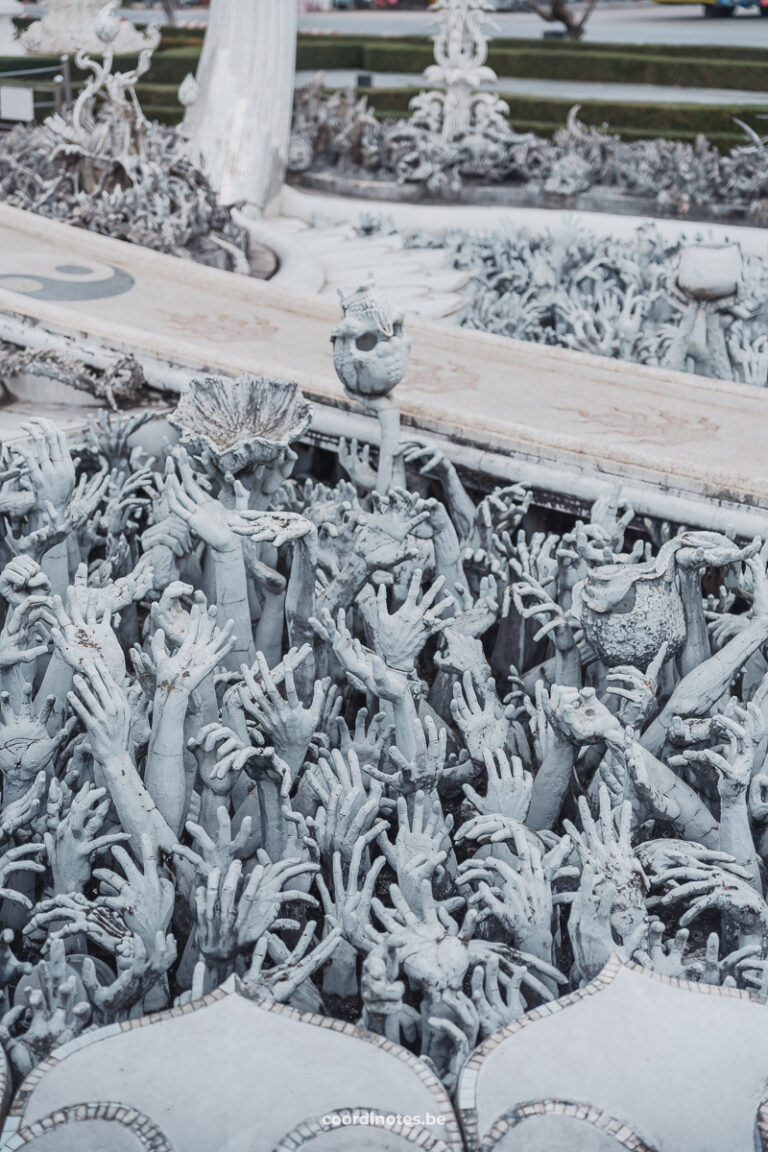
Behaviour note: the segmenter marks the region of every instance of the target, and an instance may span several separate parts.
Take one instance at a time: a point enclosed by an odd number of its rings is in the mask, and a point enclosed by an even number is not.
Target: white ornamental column
[[[17,0],[0,0],[0,56],[8,56],[23,55],[24,51],[22,46],[16,38],[16,29],[13,21],[13,17],[22,17],[26,14],[23,5]]]
[[[261,215],[282,188],[290,138],[294,89],[297,22],[297,0],[212,0],[210,18],[197,75],[199,98],[185,113],[185,134],[189,137],[192,150],[202,156],[204,168],[222,203],[229,205],[242,201],[251,212]]]

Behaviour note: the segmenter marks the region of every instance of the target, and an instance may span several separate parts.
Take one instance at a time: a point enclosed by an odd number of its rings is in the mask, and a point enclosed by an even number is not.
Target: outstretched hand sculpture
[[[343,383],[360,401],[388,398],[380,450],[339,458],[350,479],[324,465],[324,482],[312,475],[313,455],[299,445],[309,414],[294,387],[252,379],[192,382],[175,417],[187,446],[170,447],[163,467],[131,446],[138,425],[113,414],[95,428],[92,449],[75,460],[65,439],[43,420],[31,424],[29,446],[10,450],[4,496],[0,726],[0,877],[6,920],[0,953],[0,982],[7,998],[0,1036],[18,1076],[81,1030],[191,999],[236,972],[257,995],[353,1019],[413,1049],[452,1088],[473,1046],[525,1012],[593,979],[613,952],[660,972],[754,987],[766,965],[766,751],[768,583],[760,540],[741,546],[723,535],[670,530],[659,550],[642,537],[631,510],[614,491],[562,534],[531,531],[530,495],[513,486],[475,500],[438,447],[398,439],[391,389],[406,369],[408,346],[401,319],[369,288],[347,297],[334,349]],[[701,589],[707,571],[723,585],[716,601]],[[702,920],[717,939],[684,934]]]

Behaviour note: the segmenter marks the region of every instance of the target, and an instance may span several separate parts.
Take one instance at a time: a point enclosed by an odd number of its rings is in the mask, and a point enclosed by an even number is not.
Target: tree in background
[[[597,0],[588,0],[583,8],[577,9],[567,0],[549,0],[545,6],[537,0],[528,0],[531,9],[547,22],[562,23],[565,27],[566,38],[579,41],[583,36],[587,22],[597,4]]]

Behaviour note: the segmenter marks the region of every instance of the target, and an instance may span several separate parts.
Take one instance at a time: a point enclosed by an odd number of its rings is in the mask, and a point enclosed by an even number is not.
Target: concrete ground
[[[704,18],[701,4],[657,4],[649,0],[625,0],[625,3],[599,3],[589,22],[586,40],[627,44],[681,44],[727,46],[768,46],[768,19],[762,20],[756,8],[737,10],[733,18],[715,21]],[[300,16],[301,31],[330,32],[379,36],[419,35],[428,33],[432,26],[429,16],[419,12],[357,12],[306,13]],[[499,13],[494,16],[500,34],[506,37],[539,38],[548,26],[534,13]],[[207,23],[208,11],[202,8],[184,8],[179,14],[179,23]],[[136,22],[145,22],[149,13],[143,4],[124,10],[124,15]],[[39,14],[42,10],[39,5],[27,5],[29,15]]]
[[[575,103],[598,100],[615,102],[672,103],[683,101],[687,103],[712,105],[733,104],[768,106],[768,93],[727,89],[699,89],[636,84],[596,83],[567,80],[500,78],[496,84],[486,86],[504,95],[560,98],[571,100]],[[420,75],[397,73],[374,73],[373,88],[412,87],[424,85]],[[324,72],[328,87],[340,88],[356,84],[359,72],[352,70],[334,70]],[[308,83],[316,73],[309,71],[298,71],[297,84]]]
[[[626,4],[599,4],[589,21],[586,40],[620,43],[726,45],[768,46],[768,20],[761,19],[757,10],[738,11],[733,18],[715,21],[704,18],[701,4],[660,5],[644,0],[627,0]],[[300,28],[305,31],[315,31],[378,35],[424,34],[429,32],[432,22],[424,13],[308,13],[300,17]],[[534,13],[497,13],[494,18],[502,37],[540,38],[548,26]]]

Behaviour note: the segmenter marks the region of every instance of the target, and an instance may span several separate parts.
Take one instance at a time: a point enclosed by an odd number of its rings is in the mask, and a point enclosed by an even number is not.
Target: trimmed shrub
[[[759,49],[725,49],[684,45],[614,45],[535,40],[531,41],[503,39],[493,41],[488,61],[501,77],[509,77],[648,84],[682,87],[733,88],[745,90],[768,91],[768,53]],[[349,37],[312,36],[300,38],[297,59],[299,68],[306,70],[356,69],[364,71],[420,74],[433,60],[431,42],[423,38],[408,38],[367,40]]]
[[[596,127],[606,124],[611,133],[629,139],[660,137],[690,141],[700,134],[704,135],[714,144],[727,149],[745,140],[744,135],[734,121],[739,118],[759,132],[765,132],[765,121],[758,118],[768,114],[768,98],[764,106],[738,105],[719,106],[679,103],[671,104],[659,103],[587,101],[580,104],[579,119],[585,124]],[[556,128],[564,126],[573,101],[554,98],[514,97],[507,95],[511,123],[520,132],[531,131],[550,136]],[[360,89],[359,93],[369,94],[375,103],[376,114],[381,118],[402,116],[407,113],[409,101],[420,89]]]
[[[200,52],[198,48],[192,47],[179,47],[155,53],[150,70],[143,79],[148,83],[178,85],[189,72],[195,73],[199,62]],[[123,66],[121,62],[115,66],[115,71],[122,70]]]
[[[202,49],[202,40],[195,37],[176,37],[170,38],[163,35],[159,51],[166,51],[175,48],[183,47],[186,48],[194,48],[199,54]]]
[[[489,63],[500,77],[662,85],[680,87],[717,88],[768,91],[768,54],[763,54],[763,62],[691,57],[667,58],[624,51],[593,53],[583,51],[555,52],[539,46],[538,50],[495,48],[489,53]],[[363,49],[363,68],[375,72],[412,73],[419,74],[432,62],[429,49],[380,43]]]
[[[364,46],[362,41],[353,41],[347,42],[328,39],[313,38],[311,42],[298,41],[296,63],[298,69],[312,71],[346,69],[362,69],[363,63]]]
[[[548,40],[532,38],[499,37],[492,40],[490,47],[491,54],[501,50],[544,52],[551,55],[576,54],[627,54],[637,57],[649,56],[676,59],[681,57],[699,60],[723,60],[766,63],[766,52],[764,48],[734,45],[648,44],[619,44],[588,41]],[[404,36],[380,38],[369,40],[359,36],[312,34],[303,33],[298,36],[299,47],[323,44],[356,45],[362,50],[363,46],[374,47],[378,45],[402,45],[426,49],[432,63],[432,44],[429,38],[422,36]]]
[[[181,109],[178,99],[178,90],[177,86],[155,84],[149,83],[139,83],[135,89],[141,106],[148,118],[152,118],[147,110],[148,108]]]
[[[183,116],[183,110],[181,106],[177,104],[175,108],[167,105],[160,105],[142,104],[143,110],[148,119],[157,121],[163,124],[172,126],[181,123]]]
[[[6,74],[33,68],[54,68],[58,72],[61,68],[60,58],[56,56],[41,56],[33,58],[21,56],[0,57],[0,74]],[[45,81],[49,77],[43,77]]]
[[[768,54],[764,49],[713,47],[686,45],[619,45],[503,38],[493,41],[488,60],[501,77],[649,84],[679,87],[714,87],[768,92]],[[305,71],[347,70],[420,73],[433,61],[431,41],[422,37],[368,40],[358,37],[300,35],[297,48],[297,67]],[[162,47],[154,56],[148,79],[150,83],[179,84],[187,73],[196,69],[203,41],[188,29],[164,29]],[[0,73],[30,66],[28,58],[0,58]],[[116,69],[134,67],[135,57],[117,57]],[[34,64],[58,66],[58,57],[38,57]]]

